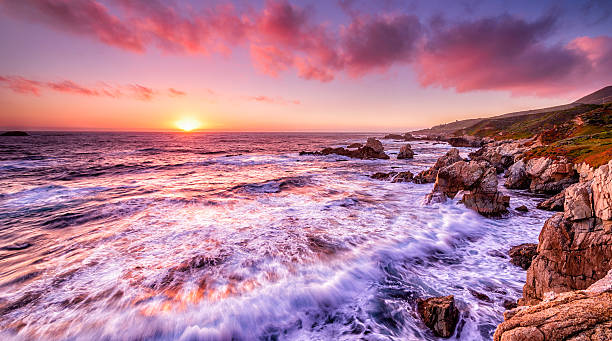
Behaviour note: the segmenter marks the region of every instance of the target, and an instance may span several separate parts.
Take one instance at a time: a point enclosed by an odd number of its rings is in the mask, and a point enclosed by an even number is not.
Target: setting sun
[[[188,132],[196,129],[200,127],[201,123],[198,121],[194,119],[190,118],[184,118],[177,121],[175,123],[176,127],[177,127],[181,130]]]

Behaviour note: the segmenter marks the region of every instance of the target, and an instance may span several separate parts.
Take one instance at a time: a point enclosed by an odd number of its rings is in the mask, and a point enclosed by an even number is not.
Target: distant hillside
[[[602,104],[612,102],[612,86],[608,86],[581,98],[573,103],[590,104]]]
[[[582,104],[602,104],[612,102],[612,86],[607,86],[579,99],[572,103],[568,104],[545,108],[508,113],[487,118],[477,118],[457,121],[445,124],[438,125],[431,128],[410,132],[414,134],[441,135],[455,134],[460,130],[465,130],[480,123],[485,120],[504,118],[515,117],[534,114],[547,113],[566,110],[578,107]]]

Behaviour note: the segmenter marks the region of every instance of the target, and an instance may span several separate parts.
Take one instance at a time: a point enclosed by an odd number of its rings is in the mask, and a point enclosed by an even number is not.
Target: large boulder
[[[548,158],[542,157],[528,160],[525,171],[531,179],[530,186],[530,191],[536,193],[543,193],[554,194],[558,193],[572,184],[577,182],[579,177],[572,163],[567,162],[565,159],[555,160]]]
[[[383,153],[384,151],[384,147],[382,143],[378,140],[374,138],[368,138],[366,143],[366,147],[368,147],[372,148],[375,152],[379,153]]]
[[[602,220],[612,220],[612,159],[608,163],[608,164],[600,166],[593,174],[592,190],[593,194],[593,200],[594,214]]]
[[[397,159],[405,159],[412,158],[414,157],[414,153],[412,149],[411,148],[410,144],[404,144],[400,149]]]
[[[513,247],[509,250],[508,254],[510,257],[510,262],[515,265],[527,270],[530,266],[534,257],[537,256],[537,244],[531,243],[525,243]]]
[[[414,181],[416,183],[432,183],[436,181],[437,174],[439,169],[453,164],[453,163],[464,160],[460,157],[458,149],[453,148],[444,155],[440,157],[432,167],[427,170],[421,172],[415,176]]]
[[[443,297],[433,297],[424,300],[420,299],[417,304],[417,308],[418,312],[426,326],[430,328],[436,336],[447,338],[451,337],[454,333],[457,324],[459,319],[459,312],[455,305],[454,296],[451,295]]]
[[[506,169],[512,165],[527,149],[524,145],[524,141],[520,140],[518,141],[501,141],[490,143],[476,151],[469,154],[468,156],[471,160],[488,162],[491,166],[495,167],[498,173],[502,173]]]
[[[556,340],[595,341],[612,340],[612,271],[609,274],[592,285],[586,290],[582,290],[553,295],[537,305],[525,307],[519,307],[504,313],[504,322],[498,326],[494,335],[494,341],[517,341],[530,340],[537,341]]]
[[[432,192],[425,199],[426,203],[440,202],[445,197],[453,199],[459,191],[465,191],[462,200],[465,206],[474,210],[485,216],[498,215],[507,211],[509,204],[509,197],[505,196],[498,192],[496,170],[487,163],[471,161],[458,161],[453,164],[440,169]]]
[[[523,160],[519,160],[509,167],[507,173],[507,177],[504,186],[510,189],[525,189],[529,188],[530,180],[525,170],[526,166]]]
[[[520,304],[535,304],[542,300],[545,294],[550,291],[558,293],[574,290],[582,290],[603,277],[612,267],[612,222],[606,210],[596,210],[595,198],[609,198],[612,193],[609,183],[609,179],[606,175],[609,170],[608,164],[596,169],[593,180],[578,183],[568,187],[565,191],[564,212],[556,214],[546,221],[539,237],[538,253],[527,273],[527,280],[523,290],[523,297]],[[600,190],[597,194],[595,189]]]

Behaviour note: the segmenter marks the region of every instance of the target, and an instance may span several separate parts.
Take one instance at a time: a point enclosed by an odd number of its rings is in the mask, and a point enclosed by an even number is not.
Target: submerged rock
[[[30,135],[26,132],[22,131],[8,131],[0,134],[0,136],[28,136]]]
[[[459,319],[459,312],[455,305],[455,300],[453,295],[442,297],[434,297],[423,300],[421,298],[418,302],[418,311],[425,325],[433,331],[435,335],[445,338],[449,338],[453,335]]]
[[[433,166],[427,170],[421,172],[415,176],[414,181],[416,183],[422,184],[423,183],[431,183],[435,182],[439,169],[453,164],[456,162],[464,160],[459,156],[459,150],[455,148],[449,150],[446,154],[439,158]]]
[[[413,175],[410,171],[396,172],[392,172],[394,171],[387,173],[382,172],[378,172],[370,176],[371,178],[379,180],[389,180],[394,183],[403,182],[411,182],[413,177]]]
[[[353,158],[366,159],[389,159],[389,156],[383,152],[378,152],[371,148],[372,147],[364,146],[355,150],[351,150],[340,147],[336,148],[326,148],[318,152],[307,152],[303,151],[298,154],[300,155],[327,155],[334,154]]]
[[[521,205],[521,206],[516,207],[516,211],[523,212],[528,212],[529,210],[525,205]]]
[[[526,243],[511,247],[508,253],[510,257],[510,262],[515,265],[527,270],[530,266],[534,257],[537,256],[537,244],[531,243]]]
[[[414,157],[414,153],[412,149],[411,148],[410,144],[404,144],[400,149],[397,159],[405,159],[412,158]]]
[[[552,295],[545,301],[533,306],[525,307],[519,307],[504,313],[504,322],[497,327],[494,336],[494,341],[553,340],[593,340],[612,340],[612,271],[602,279],[592,285],[588,289]]]

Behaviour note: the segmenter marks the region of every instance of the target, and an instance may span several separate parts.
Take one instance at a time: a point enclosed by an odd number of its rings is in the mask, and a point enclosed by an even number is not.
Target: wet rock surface
[[[504,184],[504,186],[510,189],[525,189],[529,188],[530,180],[525,170],[526,166],[523,160],[519,160],[510,167],[507,172],[507,178]]]
[[[510,262],[515,265],[527,270],[530,266],[534,257],[537,256],[537,244],[533,243],[523,243],[525,244],[518,245],[511,248],[508,253],[510,257]]]
[[[384,151],[384,147],[381,141],[378,140],[374,138],[368,138],[365,146],[370,148],[374,150],[377,153],[383,153]]]
[[[432,330],[436,336],[447,338],[451,337],[454,333],[459,317],[459,312],[455,305],[455,300],[453,295],[442,297],[434,297],[423,300],[419,300],[417,305],[418,309],[418,312],[426,326]]]
[[[537,208],[540,209],[549,211],[553,211],[562,212],[563,210],[565,198],[565,192],[564,190],[559,193],[541,202],[537,205]]]
[[[499,325],[494,335],[494,341],[551,340],[582,340],[589,341],[612,340],[612,272],[605,277],[592,285],[586,290],[575,291],[552,295],[543,302],[533,306],[525,307],[519,307],[509,311],[504,314],[505,321]]]
[[[397,159],[409,159],[414,157],[414,152],[411,148],[410,144],[404,144],[400,149]]]
[[[378,152],[368,146],[364,146],[355,150],[351,150],[340,147],[336,148],[326,148],[318,152],[300,152],[299,155],[327,155],[334,154],[353,158],[364,159],[389,159],[389,156],[383,152]]]

